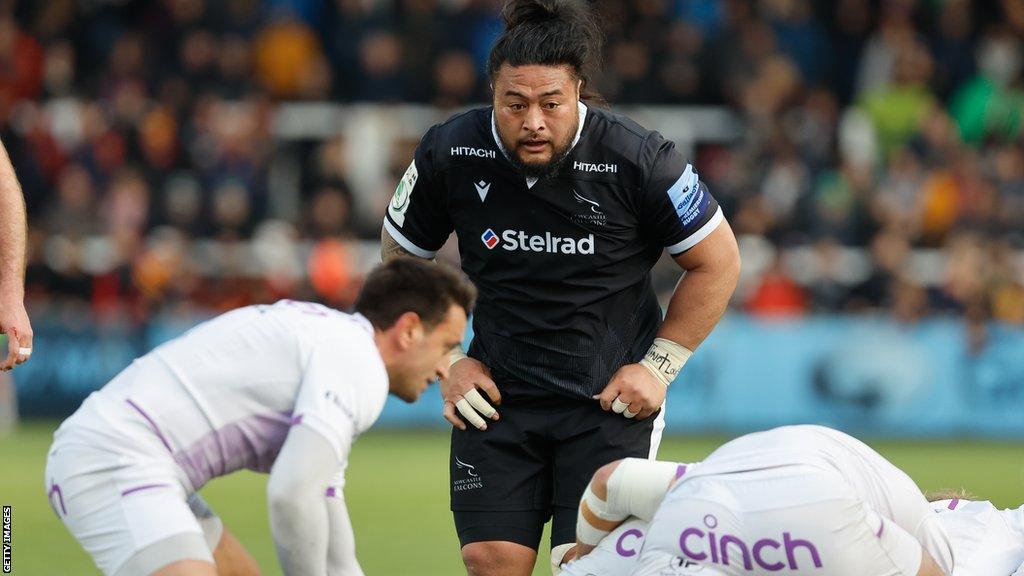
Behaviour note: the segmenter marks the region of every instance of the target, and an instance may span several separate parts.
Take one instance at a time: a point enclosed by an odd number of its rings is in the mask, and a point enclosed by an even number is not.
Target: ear
[[[392,328],[396,339],[396,343],[401,350],[405,350],[409,348],[416,339],[417,333],[421,333],[423,328],[422,320],[416,312],[407,311],[398,318]]]

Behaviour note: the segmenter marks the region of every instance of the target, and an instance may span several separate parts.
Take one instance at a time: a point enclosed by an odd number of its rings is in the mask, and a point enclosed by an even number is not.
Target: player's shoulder
[[[479,107],[455,114],[443,122],[434,125],[427,131],[421,143],[424,152],[429,152],[436,166],[441,167],[453,162],[487,160],[495,160],[500,152],[491,132],[491,107]]]
[[[599,159],[609,167],[613,166],[616,173],[628,175],[649,173],[661,148],[667,144],[671,147],[671,143],[655,130],[648,129],[624,114],[609,109],[593,106],[588,108],[588,116],[585,128],[586,137],[583,141],[582,154]],[[596,169],[585,165],[583,168]]]
[[[312,343],[320,343],[330,340],[344,340],[354,346],[373,342],[373,327],[367,319],[359,314],[351,314],[314,302],[284,299],[265,307],[289,324],[298,339]]]

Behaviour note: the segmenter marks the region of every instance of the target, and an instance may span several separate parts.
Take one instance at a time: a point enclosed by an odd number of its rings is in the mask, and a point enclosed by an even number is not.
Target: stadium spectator
[[[306,162],[295,196],[271,194],[269,178],[276,153],[271,125],[280,102],[331,97],[342,102],[420,102],[455,108],[487,98],[482,66],[497,28],[494,2],[447,3],[430,0],[325,3],[244,1],[223,3],[200,0],[84,5],[70,1],[32,2],[20,0],[0,9],[0,135],[18,172],[38,253],[30,255],[31,301],[92,302],[94,283],[111,286],[109,273],[123,265],[128,272],[158,227],[172,225],[194,243],[218,243],[225,234],[245,243],[268,217],[290,222],[305,250],[328,232],[309,215],[310,200],[328,189],[348,202],[346,221],[339,229],[337,196],[327,213],[338,238],[374,238],[388,198],[361,165],[317,177]],[[1020,82],[1022,12],[1014,3],[912,2],[733,0],[690,2],[603,0],[595,4],[606,30],[605,66],[592,82],[612,104],[707,104],[731,106],[741,121],[743,138],[713,147],[697,144],[697,166],[741,234],[766,238],[782,252],[803,249],[822,236],[834,237],[843,247],[868,250],[879,231],[898,230],[913,250],[939,250],[941,255],[961,229],[986,230],[982,244],[1024,247],[1024,181],[1019,141],[1024,103]],[[139,211],[130,238],[106,225],[114,205]],[[201,276],[222,269],[208,257],[230,251],[193,249],[184,256]],[[123,175],[141,177],[145,199],[127,200]],[[931,258],[923,287],[932,294],[941,271]],[[858,310],[888,313],[888,305],[864,308],[832,300],[835,312]],[[871,270],[843,276],[844,289],[856,291]],[[380,155],[401,174],[402,145]],[[298,146],[300,157],[332,145],[326,141]],[[298,38],[283,51],[264,48],[276,38]],[[259,290],[259,272],[248,272],[245,290]],[[307,278],[293,285],[296,294],[313,295]],[[940,306],[931,313],[962,314],[963,307]],[[331,148],[331,160],[359,155]]]

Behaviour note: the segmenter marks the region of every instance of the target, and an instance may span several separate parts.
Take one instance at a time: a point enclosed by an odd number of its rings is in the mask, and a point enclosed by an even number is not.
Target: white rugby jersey
[[[746,474],[750,480],[762,479],[766,484],[770,481],[774,491],[768,499],[748,499],[743,502],[734,502],[729,506],[749,506],[750,510],[738,509],[734,512],[755,512],[765,507],[779,506],[786,502],[793,507],[818,496],[807,493],[807,487],[799,483],[794,484],[793,490],[785,490],[785,479],[799,469],[816,469],[839,475],[853,491],[854,495],[882,517],[894,522],[916,538],[942,566],[952,566],[951,546],[941,525],[928,514],[929,509],[920,490],[911,478],[861,441],[839,431],[816,425],[798,425],[781,427],[740,437],[721,446],[671,488],[665,499],[663,507],[686,493],[686,483],[699,478]],[[745,483],[749,490],[756,491],[756,482]]]
[[[789,476],[786,468],[794,466],[807,466],[839,473],[854,490],[857,496],[881,515],[899,522],[907,502],[902,496],[906,494],[915,494],[921,500],[920,491],[912,479],[862,442],[837,430],[815,425],[799,425],[782,427],[741,436],[721,446],[673,486],[670,494],[690,480],[703,477],[750,472],[758,472],[769,477],[776,471]],[[916,515],[916,506],[909,511]]]
[[[648,528],[648,523],[637,518],[631,518],[607,535],[594,550],[584,557],[573,561],[564,566],[560,576],[624,576],[635,575],[680,576],[722,576],[722,573],[711,567],[702,566],[680,557],[667,553],[654,553],[640,554]]]
[[[211,479],[243,468],[268,473],[292,425],[300,422],[317,430],[329,441],[344,466],[352,441],[378,419],[388,395],[388,375],[373,339],[373,327],[364,316],[347,314],[313,303],[283,300],[275,304],[244,307],[211,319],[138,359],[99,391],[92,394],[55,434],[55,442],[87,439],[116,452],[121,446],[136,451],[141,444],[151,450],[164,450],[180,467],[194,492]],[[140,421],[153,432],[159,443],[139,439]]]
[[[1019,571],[1024,563],[1024,507],[1001,510],[987,501],[971,501],[959,499],[932,502],[932,506],[953,544],[956,563],[952,576],[1009,576]]]

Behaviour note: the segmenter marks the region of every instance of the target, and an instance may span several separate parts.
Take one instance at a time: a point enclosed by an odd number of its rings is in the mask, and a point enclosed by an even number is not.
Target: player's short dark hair
[[[453,304],[461,308],[469,315],[476,299],[476,288],[458,272],[448,266],[410,257],[399,257],[379,266],[369,273],[354,306],[355,311],[366,317],[376,329],[389,329],[403,313],[411,311],[417,313],[425,324],[431,328],[441,323]]]
[[[507,63],[513,66],[532,65],[569,66],[586,87],[591,74],[595,72],[599,64],[603,35],[585,0],[506,0],[502,10],[505,29],[492,48],[488,59],[487,72],[492,81],[502,64]]]

